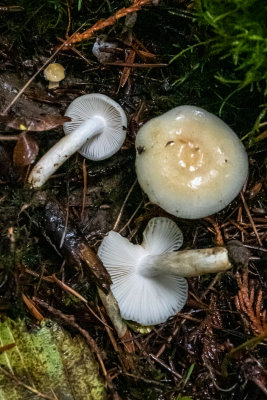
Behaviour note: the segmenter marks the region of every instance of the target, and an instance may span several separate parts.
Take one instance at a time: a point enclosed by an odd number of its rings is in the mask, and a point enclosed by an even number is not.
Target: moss
[[[171,61],[181,72],[180,76],[172,83],[175,87],[187,93],[193,92],[201,98],[202,106],[218,114],[234,128],[233,118],[238,121],[237,132],[248,132],[249,144],[255,143],[253,139],[260,123],[267,110],[264,98],[267,91],[267,28],[266,24],[267,14],[267,5],[258,0],[195,0],[192,14],[190,39],[186,47],[183,42],[174,44],[175,48],[181,48],[180,52],[174,55]],[[246,119],[242,118],[246,112]]]
[[[99,375],[99,369],[94,357],[84,340],[77,336],[73,337],[67,332],[54,322],[48,320],[42,321],[41,326],[30,331],[27,327],[24,321],[20,320],[15,321],[7,318],[3,318],[0,322],[0,340],[3,345],[7,345],[11,343],[16,343],[14,347],[0,355],[0,364],[8,370],[10,369],[17,377],[36,389],[48,395],[52,392],[59,398],[73,398],[83,400],[102,400],[106,399],[104,384]],[[36,398],[35,393],[31,390],[15,384],[11,379],[4,374],[0,374],[0,398],[4,400],[21,399],[32,399]]]
[[[232,73],[225,73],[218,72],[216,78],[223,83],[230,83],[236,85],[240,88],[254,84],[254,87],[266,94],[267,86],[267,58],[266,54],[267,40],[267,29],[266,25],[267,13],[267,5],[258,0],[226,0],[222,1],[218,0],[195,0],[195,4],[196,10],[194,14],[196,22],[204,29],[197,42],[183,51],[191,50],[202,45],[206,47],[210,55],[218,56],[220,60],[229,60],[233,66]],[[180,53],[173,58],[173,60],[182,55]]]

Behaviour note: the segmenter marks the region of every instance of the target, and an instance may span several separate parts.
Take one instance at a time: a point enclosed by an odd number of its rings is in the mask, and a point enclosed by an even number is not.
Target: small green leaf
[[[78,0],[78,11],[80,11],[82,6],[82,0]]]

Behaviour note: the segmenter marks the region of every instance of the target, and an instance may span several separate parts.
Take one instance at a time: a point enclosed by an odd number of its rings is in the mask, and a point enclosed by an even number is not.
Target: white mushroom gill
[[[183,307],[187,299],[187,282],[185,278],[164,273],[158,273],[156,276],[153,272],[147,276],[139,270],[143,259],[150,255],[155,255],[176,250],[181,246],[183,238],[181,231],[174,222],[165,218],[155,218],[150,221],[144,233],[144,240],[142,245],[134,245],[118,233],[111,231],[104,239],[98,251],[99,256],[111,276],[113,282],[111,289],[118,303],[122,317],[131,320],[138,322],[143,325],[150,325],[164,322],[169,316],[173,315]]]
[[[159,217],[150,220],[144,232],[142,245],[134,245],[116,232],[111,231],[104,239],[98,250],[98,254],[111,277],[113,283],[111,289],[118,303],[123,318],[138,322],[143,325],[150,325],[165,322],[168,318],[181,310],[187,299],[187,282],[184,277],[199,275],[204,273],[217,272],[231,268],[226,249],[221,247],[213,249],[178,251],[183,241],[182,233],[175,223],[167,218]]]
[[[78,151],[85,157],[91,160],[102,160],[110,157],[118,151],[125,139],[126,134],[127,120],[125,113],[118,103],[106,96],[101,94],[88,94],[80,97],[74,100],[69,106],[65,115],[71,118],[71,121],[64,124],[64,130],[66,135],[47,152],[34,167],[30,175],[28,180],[32,187],[41,187],[54,172],[73,154]]]

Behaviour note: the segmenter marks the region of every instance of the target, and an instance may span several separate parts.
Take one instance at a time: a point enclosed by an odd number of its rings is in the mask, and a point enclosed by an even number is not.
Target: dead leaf
[[[33,301],[23,293],[22,294],[22,299],[30,312],[36,319],[39,323],[40,322],[45,318],[43,316],[36,307]]]
[[[7,127],[19,130],[36,131],[36,132],[50,130],[55,128],[58,126],[62,125],[66,122],[71,121],[70,117],[59,115],[41,115],[37,117],[18,117],[1,115],[0,118],[0,123],[4,123]]]
[[[119,84],[119,89],[124,87],[128,80],[131,70],[131,68],[126,66],[125,66],[122,73]],[[134,61],[136,54],[134,50],[130,50],[127,55],[126,58],[125,62],[128,63],[132,64]]]
[[[39,151],[39,147],[36,141],[32,138],[25,132],[22,132],[19,136],[19,138],[15,146],[13,154],[13,159],[14,165],[20,167],[27,166],[33,163],[35,163],[34,162]]]

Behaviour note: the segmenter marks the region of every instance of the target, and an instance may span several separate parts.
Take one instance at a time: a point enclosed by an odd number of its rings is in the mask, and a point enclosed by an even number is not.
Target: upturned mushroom
[[[185,277],[188,277],[228,270],[231,266],[226,247],[218,247],[205,249],[177,251],[183,243],[183,235],[177,224],[168,218],[158,217],[150,220],[144,232],[142,245],[135,245],[131,243],[117,232],[111,231],[103,240],[98,251],[98,255],[111,276],[112,282],[111,289],[117,301],[123,318],[135,321],[143,325],[151,325],[165,322],[168,318],[181,310],[186,302],[188,294],[188,287]]]
[[[57,88],[59,86],[59,82],[63,80],[65,77],[65,69],[61,64],[57,63],[52,63],[48,65],[44,71],[44,75],[45,77],[49,82],[48,88],[51,89]]]
[[[201,108],[193,106],[179,106],[158,117],[152,119],[139,130],[136,140],[136,170],[139,183],[151,201],[175,216],[191,219],[206,217],[223,209],[237,196],[245,181],[248,173],[248,158],[244,146],[232,129],[216,116]]]
[[[77,151],[83,156],[88,159],[96,161],[105,159],[110,157],[118,151],[125,140],[127,123],[126,115],[120,105],[109,97],[102,94],[88,94],[75,99],[69,106],[65,115],[71,118],[71,122],[66,122],[63,127],[66,135],[53,146],[39,161],[32,170],[28,180],[31,186],[35,188],[41,187],[54,172],[73,154]]]

